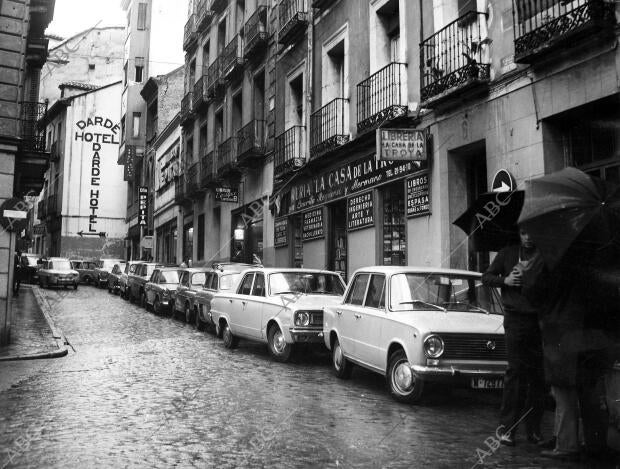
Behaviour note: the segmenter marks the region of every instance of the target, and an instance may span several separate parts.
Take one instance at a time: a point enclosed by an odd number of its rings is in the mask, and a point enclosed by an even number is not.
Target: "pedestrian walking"
[[[13,296],[18,298],[22,277],[21,255],[21,251],[17,250],[14,257],[14,266],[13,283],[12,287],[13,291]]]
[[[523,293],[521,288],[527,283],[533,283],[544,266],[542,259],[528,233],[521,229],[519,233],[520,244],[506,247],[499,252],[482,278],[483,283],[491,287],[501,288],[501,296],[505,314],[504,325],[508,365],[505,375],[502,402],[500,413],[500,424],[503,430],[500,442],[505,445],[514,446],[517,426],[521,421],[525,421],[527,440],[532,443],[538,443],[542,440],[540,428],[544,405],[544,383],[542,349],[542,343],[537,309]]]

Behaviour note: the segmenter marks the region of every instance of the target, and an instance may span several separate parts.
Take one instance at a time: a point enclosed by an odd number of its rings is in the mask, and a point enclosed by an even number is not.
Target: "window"
[[[371,39],[370,57],[371,61],[371,72],[377,71],[386,65],[392,62],[400,62],[401,55],[400,46],[400,21],[399,0],[390,0],[376,10],[375,24],[370,27],[377,32]]]
[[[198,273],[193,274],[191,280],[191,284],[194,286],[200,286],[206,283],[206,274],[202,272],[198,272]]]
[[[324,105],[336,98],[346,98],[345,71],[345,39],[344,34],[340,34],[335,44],[333,41],[324,46],[322,74],[322,104]]]
[[[140,125],[141,113],[139,112],[134,112],[133,114],[132,127],[132,137],[137,139],[140,135]]]
[[[369,274],[360,274],[355,277],[354,282],[347,296],[345,303],[356,305],[362,305],[364,301],[364,296],[366,292],[366,288],[369,280]]]
[[[197,255],[197,259],[200,260],[204,259],[204,251],[205,251],[204,247],[205,241],[204,236],[205,238],[205,215],[201,214],[198,218],[198,238]]]
[[[213,290],[218,290],[218,278],[217,274],[213,274],[213,277],[211,281],[210,288]],[[234,277],[236,280],[236,275],[235,277],[231,276],[224,276],[222,277],[226,282],[229,278],[231,281]],[[221,288],[224,289],[228,289],[231,287],[229,286],[226,288]],[[231,282],[227,284],[230,285]]]
[[[242,295],[250,295],[254,276],[253,272],[252,274],[247,274],[244,278],[239,288],[239,292],[238,293]]]
[[[262,274],[256,274],[254,285],[252,291],[252,295],[255,296],[260,296],[264,297],[265,295],[265,284],[264,275]]]
[[[303,73],[289,81],[288,101],[286,107],[286,127],[287,129],[293,126],[303,125],[303,101],[304,103],[303,94],[304,87],[303,84]]]
[[[243,111],[242,104],[242,95],[241,91],[233,96],[232,103],[232,108],[231,125],[232,125],[231,132],[232,130],[231,136],[236,137],[238,132],[242,126]]]
[[[153,283],[158,283],[159,272],[160,271],[156,270],[152,273],[150,280],[149,281]]]
[[[137,29],[140,30],[145,30],[146,28],[147,12],[147,3],[139,3],[138,6],[138,16]]]
[[[145,58],[140,57],[136,57],[135,60],[135,82],[140,83],[143,81],[144,59]]]
[[[375,308],[384,308],[385,304],[385,275],[372,275],[371,281],[368,288],[368,293],[367,291],[365,306]]]

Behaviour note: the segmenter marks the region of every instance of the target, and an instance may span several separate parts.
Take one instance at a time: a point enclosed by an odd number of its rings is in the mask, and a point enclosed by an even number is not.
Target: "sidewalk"
[[[34,290],[39,287],[28,285],[22,285],[20,289],[20,296],[12,299],[13,313],[13,320],[11,328],[11,341],[9,345],[0,347],[0,361],[58,357],[63,356],[68,352],[61,334],[55,327],[47,311],[43,311]]]

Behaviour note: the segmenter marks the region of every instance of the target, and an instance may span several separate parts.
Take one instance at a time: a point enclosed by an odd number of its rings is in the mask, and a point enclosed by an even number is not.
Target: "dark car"
[[[211,318],[211,300],[215,294],[223,291],[227,291],[233,288],[239,279],[240,274],[243,270],[257,266],[255,265],[235,263],[227,263],[225,264],[214,264],[212,270],[206,274],[205,281],[203,288],[196,292],[194,303],[194,319],[196,326],[199,330],[206,328],[210,330],[214,330],[215,326]]]
[[[186,322],[191,322],[195,314],[194,299],[197,291],[202,289],[206,279],[206,273],[212,269],[206,268],[189,268],[183,270],[181,277],[180,282],[176,290],[175,300],[171,311],[175,316],[178,312],[184,313]]]
[[[112,270],[114,266],[119,263],[124,261],[121,259],[102,259],[99,260],[95,269],[94,268],[93,276],[96,285],[100,288],[107,286],[108,277]]]
[[[135,269],[144,261],[128,261],[125,265],[123,271],[119,277],[118,284],[119,282],[119,292],[121,297],[125,299],[129,299],[129,295],[128,284],[129,276],[135,273]]]
[[[112,270],[108,276],[107,283],[108,292],[115,293],[120,290],[120,278],[125,268],[126,264],[125,262],[120,262],[115,264]]]
[[[150,278],[155,268],[162,267],[164,265],[150,262],[144,262],[137,265],[134,272],[128,276],[126,291],[130,302],[138,300],[143,300],[144,288],[147,282]]]
[[[22,253],[20,261],[22,280],[27,283],[36,283],[38,280],[38,270],[40,266],[39,261],[39,256],[35,254],[26,253]]]
[[[153,272],[150,279],[145,285],[143,299],[143,306],[148,310],[151,305],[155,313],[159,314],[164,310],[171,310],[174,303],[174,297],[182,273],[185,271],[177,267],[169,267],[167,268],[156,268]]]
[[[94,275],[94,270],[96,267],[96,261],[80,260],[70,259],[71,267],[79,273],[79,282],[84,284],[88,284],[93,283]]]

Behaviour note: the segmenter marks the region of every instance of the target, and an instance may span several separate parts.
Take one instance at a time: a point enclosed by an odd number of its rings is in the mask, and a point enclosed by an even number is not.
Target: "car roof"
[[[184,269],[177,267],[166,266],[164,267],[157,267],[157,270],[164,271],[181,271]]]
[[[68,258],[60,257],[50,257],[45,260],[52,261],[57,261],[61,260],[65,261],[69,261],[69,259]]]
[[[436,268],[424,266],[370,266],[358,269],[353,274],[366,272],[373,273],[383,273],[387,275],[391,275],[399,273],[409,273],[432,274],[455,275],[470,276],[477,277],[481,276],[481,273],[477,272],[458,269],[440,268]]]
[[[255,267],[246,268],[242,271],[261,271],[267,274],[286,272],[291,273],[321,273],[338,275],[339,273],[325,269],[288,268],[284,267],[280,268],[267,268],[260,266],[253,266]]]

